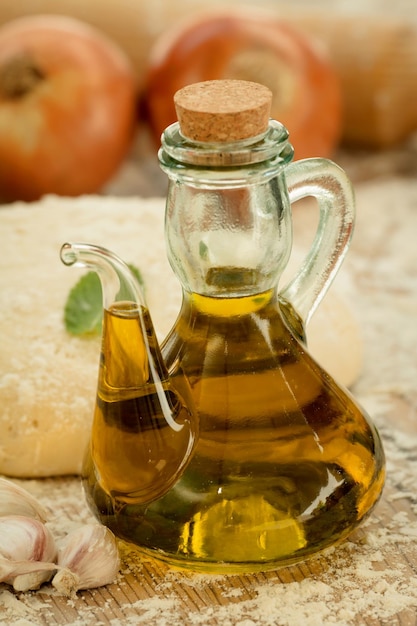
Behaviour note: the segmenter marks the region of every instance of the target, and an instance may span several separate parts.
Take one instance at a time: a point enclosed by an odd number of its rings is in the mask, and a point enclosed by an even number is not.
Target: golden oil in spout
[[[141,307],[139,316],[137,305],[119,302],[104,312],[102,348],[97,396],[90,448],[85,466],[85,472],[90,480],[96,479],[100,488],[108,495],[110,508],[112,499],[117,506],[127,502],[147,502],[156,499],[166,492],[177,479],[188,459],[195,441],[195,425],[181,392],[187,393],[185,380],[177,375],[175,383],[169,378],[162,363],[154,331],[147,309]],[[150,359],[147,351],[147,345],[152,354]]]

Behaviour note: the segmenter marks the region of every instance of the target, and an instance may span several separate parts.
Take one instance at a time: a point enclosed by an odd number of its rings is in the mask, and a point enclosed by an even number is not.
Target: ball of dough
[[[48,197],[37,203],[30,204],[18,203],[0,209],[0,231],[2,235],[2,254],[0,260],[0,427],[0,474],[17,477],[39,477],[80,473],[85,449],[89,439],[95,400],[101,338],[74,337],[68,334],[63,323],[64,306],[69,292],[84,271],[63,266],[59,258],[60,246],[66,241],[84,241],[108,247],[126,261],[140,268],[146,287],[146,296],[157,333],[161,339],[167,332],[177,316],[181,297],[179,284],[167,261],[164,238],[164,199],[117,198],[89,196],[75,199]],[[329,293],[313,318],[307,332],[310,350],[317,360],[342,383],[350,385],[357,376],[360,366],[361,340],[358,327],[347,305],[334,293]]]

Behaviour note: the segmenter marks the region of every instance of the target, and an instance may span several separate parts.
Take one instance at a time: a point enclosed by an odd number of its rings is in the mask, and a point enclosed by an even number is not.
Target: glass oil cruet
[[[295,160],[285,127],[269,118],[271,94],[267,88],[251,82],[230,80],[201,82],[181,89],[174,97],[179,121],[166,129],[158,159],[169,180],[166,208],[166,239],[168,258],[182,286],[183,299],[178,318],[159,350],[145,304],[125,265],[110,252],[85,244],[67,244],[61,253],[65,261],[94,267],[102,277],[105,310],[101,362],[92,440],[84,467],[84,483],[88,500],[97,517],[122,538],[174,566],[215,573],[260,571],[302,560],[345,538],[374,507],[383,489],[385,460],[379,435],[359,404],[308,354],[304,329],[338,270],[349,245],[354,219],[354,203],[351,185],[341,168],[326,159]],[[302,266],[286,287],[279,286],[279,279],[289,259],[292,243],[291,203],[308,195],[316,198],[320,216],[313,244]]]

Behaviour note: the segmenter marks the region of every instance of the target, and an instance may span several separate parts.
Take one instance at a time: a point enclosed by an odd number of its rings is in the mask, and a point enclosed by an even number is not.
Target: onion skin
[[[273,92],[272,117],[283,123],[290,132],[290,141],[294,146],[296,159],[315,156],[328,157],[332,155],[339,143],[342,130],[342,104],[339,80],[333,67],[322,49],[305,34],[279,18],[275,12],[260,10],[245,10],[240,7],[199,13],[177,23],[158,38],[150,54],[146,93],[146,106],[151,126],[157,141],[164,129],[176,119],[173,103],[174,92],[186,85],[195,82],[217,79],[234,79],[249,80],[265,84]]]
[[[340,79],[344,108],[343,143],[349,147],[372,150],[382,150],[391,148],[408,139],[417,129],[417,28],[414,21],[395,20],[380,16],[355,16],[327,14],[320,11],[306,12],[289,17],[299,28],[320,40],[329,52]]]
[[[0,194],[2,201],[22,200],[33,201],[48,193],[72,196],[96,192],[115,172],[124,159],[132,139],[136,120],[136,89],[133,71],[125,54],[109,39],[93,28],[73,18],[41,15],[17,19],[0,28]]]

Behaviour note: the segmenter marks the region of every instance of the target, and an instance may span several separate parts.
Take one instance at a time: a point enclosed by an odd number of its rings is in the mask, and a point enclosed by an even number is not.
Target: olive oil
[[[168,490],[189,458],[195,439],[195,427],[189,407],[191,403],[185,379],[179,375],[170,379],[163,364],[148,311],[126,303],[119,303],[104,312],[102,349],[98,389],[89,456],[88,469],[116,508],[126,502],[147,502],[159,497]],[[184,398],[188,399],[187,407]]]
[[[194,294],[186,297],[178,321],[163,347],[164,359],[169,370],[181,359],[183,369],[189,380],[200,421],[199,440],[188,465],[166,494],[147,504],[127,500],[115,511],[103,489],[91,488],[91,475],[86,477],[87,489],[102,520],[119,535],[175,565],[206,571],[252,571],[289,563],[316,552],[348,535],[378,499],[384,478],[383,453],[377,443],[378,436],[350,395],[338,386],[307,353],[303,341],[295,335],[293,328],[302,329],[302,325],[286,302],[279,301],[271,290],[262,294],[237,298],[211,298]],[[121,457],[110,473],[134,475],[134,457],[131,468]],[[161,453],[169,466],[177,453],[162,446]],[[151,437],[158,433],[158,421],[147,421]]]

